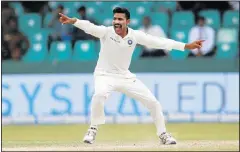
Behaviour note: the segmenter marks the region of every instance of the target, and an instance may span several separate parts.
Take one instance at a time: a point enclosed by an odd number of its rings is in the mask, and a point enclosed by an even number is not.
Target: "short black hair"
[[[129,13],[128,9],[119,7],[117,7],[113,9],[113,14],[118,13],[124,13],[126,17],[126,19],[130,19],[130,11]]]
[[[62,11],[64,8],[64,6],[60,4],[59,3],[58,8],[60,8]]]
[[[86,11],[86,7],[84,6],[82,6],[78,8],[78,12],[83,11],[85,12]]]

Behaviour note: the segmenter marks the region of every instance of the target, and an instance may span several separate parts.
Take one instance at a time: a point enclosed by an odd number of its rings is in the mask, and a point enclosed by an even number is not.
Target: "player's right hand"
[[[59,21],[63,24],[73,24],[78,20],[75,18],[71,18],[61,13],[59,13],[60,16]]]

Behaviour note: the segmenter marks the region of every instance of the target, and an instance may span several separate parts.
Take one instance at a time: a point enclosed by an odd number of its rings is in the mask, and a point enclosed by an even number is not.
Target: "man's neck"
[[[81,17],[84,21],[85,20],[87,19],[86,15],[81,15]]]
[[[123,39],[128,33],[128,28],[126,28],[126,30],[120,35]]]
[[[150,25],[145,25],[144,28],[146,29],[150,28]]]

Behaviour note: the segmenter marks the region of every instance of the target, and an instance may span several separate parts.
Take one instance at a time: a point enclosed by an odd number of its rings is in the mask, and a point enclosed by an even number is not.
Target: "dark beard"
[[[115,29],[117,25],[119,25],[119,28],[122,28],[122,25],[118,24],[115,24],[114,23],[114,27]]]

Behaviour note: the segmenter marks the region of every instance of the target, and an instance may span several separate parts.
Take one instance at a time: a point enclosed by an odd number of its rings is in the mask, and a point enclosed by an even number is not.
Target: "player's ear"
[[[130,23],[130,19],[126,19],[128,20],[126,22],[128,26]]]

